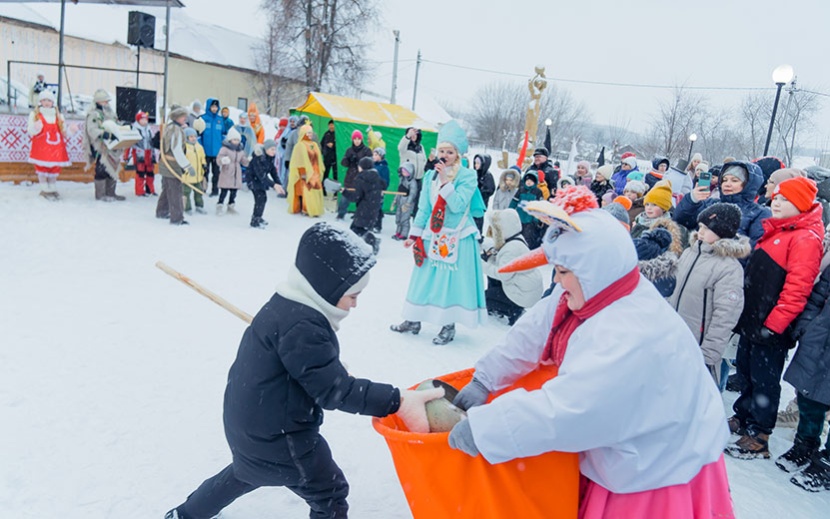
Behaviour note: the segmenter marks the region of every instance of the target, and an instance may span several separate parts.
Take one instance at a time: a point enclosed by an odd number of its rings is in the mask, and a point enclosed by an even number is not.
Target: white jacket
[[[486,276],[501,281],[504,292],[511,301],[523,308],[529,308],[539,301],[543,292],[543,281],[541,273],[538,269],[512,273],[499,273],[498,269],[506,265],[515,259],[529,252],[529,248],[521,235],[522,228],[518,213],[512,209],[491,212],[491,218],[490,227],[498,253],[483,264]],[[518,239],[507,240],[518,235]]]
[[[475,443],[486,460],[493,464],[555,450],[580,453],[580,472],[613,493],[629,493],[688,483],[704,466],[719,459],[729,437],[722,400],[705,367],[700,349],[687,326],[643,276],[633,292],[605,307],[578,327],[571,337],[558,375],[537,391],[514,390],[485,405],[470,409],[468,414]],[[503,389],[539,365],[563,288],[558,285],[552,294],[531,308],[493,349],[475,364],[475,376],[492,391]],[[592,210],[590,217],[577,220],[586,234],[590,232],[621,252],[615,261],[626,264],[620,268],[596,257],[602,246],[588,254],[580,254],[579,243],[564,235],[558,239],[548,259],[576,272],[585,272],[586,282],[580,281],[589,298],[602,286],[608,286],[607,279],[588,279],[590,271],[604,277],[609,270],[613,281],[636,264],[636,254],[622,226],[608,227],[614,218]]]

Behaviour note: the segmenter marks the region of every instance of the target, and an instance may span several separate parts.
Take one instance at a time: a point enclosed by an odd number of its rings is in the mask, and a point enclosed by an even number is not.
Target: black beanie
[[[333,306],[375,265],[376,261],[371,248],[353,232],[333,227],[326,223],[321,222],[313,225],[302,236],[298,247],[295,263],[296,267],[317,293]]]
[[[741,224],[742,214],[740,207],[735,204],[729,203],[715,203],[699,213],[697,220],[699,224],[703,224],[719,237],[729,239],[734,238]]]
[[[374,167],[374,162],[372,158],[370,157],[364,157],[359,160],[358,165],[361,170],[364,171],[375,168]]]

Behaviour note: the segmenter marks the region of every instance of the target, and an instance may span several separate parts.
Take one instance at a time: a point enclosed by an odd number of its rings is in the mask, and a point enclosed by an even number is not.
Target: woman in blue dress
[[[472,328],[485,322],[487,314],[484,292],[484,277],[478,246],[479,233],[473,218],[483,216],[485,207],[477,186],[477,177],[474,171],[462,166],[461,157],[467,151],[468,145],[464,132],[454,120],[441,127],[438,138],[438,160],[434,169],[426,172],[418,204],[418,210],[410,234],[404,245],[413,248],[416,264],[413,270],[402,314],[405,320],[401,323],[390,327],[395,332],[419,334],[422,320],[442,327],[433,344],[446,344],[454,339],[456,322]]]

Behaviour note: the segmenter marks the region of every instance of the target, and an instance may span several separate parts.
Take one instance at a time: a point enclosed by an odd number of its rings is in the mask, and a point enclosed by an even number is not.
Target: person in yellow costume
[[[311,125],[305,125],[300,128],[299,140],[291,155],[288,186],[288,212],[292,214],[300,212],[316,218],[324,213],[322,185],[322,155],[319,146],[314,140]]]

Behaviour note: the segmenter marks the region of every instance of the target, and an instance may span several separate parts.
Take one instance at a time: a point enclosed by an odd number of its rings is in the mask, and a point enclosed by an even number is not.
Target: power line
[[[663,89],[674,89],[679,87],[676,85],[663,85],[632,83],[609,82],[571,79],[551,77],[547,80],[568,83],[609,86]],[[519,74],[447,63],[424,59],[423,62],[443,66],[506,76],[527,78],[527,74]],[[684,86],[680,88],[688,90],[710,90],[733,91],[753,91],[751,90],[764,91],[773,90],[773,87],[718,87],[696,86]]]

